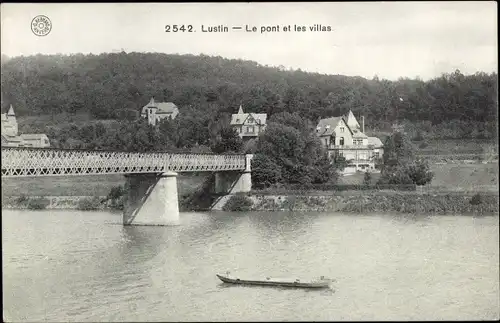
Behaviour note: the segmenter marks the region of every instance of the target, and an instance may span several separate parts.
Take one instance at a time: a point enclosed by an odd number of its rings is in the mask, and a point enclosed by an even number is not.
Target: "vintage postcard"
[[[7,322],[238,321],[499,320],[499,252],[498,71],[497,3],[492,1],[405,2],[378,2],[78,3],[1,3],[1,136],[3,319]]]

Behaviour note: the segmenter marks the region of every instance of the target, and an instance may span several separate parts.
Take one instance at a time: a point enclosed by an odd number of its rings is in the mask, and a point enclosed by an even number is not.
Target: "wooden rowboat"
[[[317,280],[310,280],[302,281],[299,279],[291,279],[275,278],[267,277],[261,280],[256,280],[244,279],[233,277],[229,277],[229,274],[223,275],[216,274],[217,277],[222,281],[226,283],[246,285],[274,286],[284,287],[299,288],[326,288],[330,286],[331,280],[327,279],[323,277]]]

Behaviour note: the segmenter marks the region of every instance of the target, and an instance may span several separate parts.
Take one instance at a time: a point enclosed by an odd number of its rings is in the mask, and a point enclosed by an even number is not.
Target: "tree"
[[[333,164],[335,168],[339,171],[343,171],[346,167],[348,167],[350,163],[344,156],[336,155],[333,158]]]
[[[232,152],[236,153],[241,151],[243,146],[242,140],[234,129],[228,126],[221,129],[219,134],[211,144],[211,148],[214,153],[219,153]]]
[[[397,131],[387,138],[384,145],[384,163],[380,183],[395,184],[409,184],[424,185],[432,181],[433,175],[427,162],[415,159],[414,148],[405,133]]]
[[[363,182],[364,185],[370,185],[371,183],[372,177],[371,173],[367,171],[366,173],[365,171]]]
[[[414,164],[409,166],[408,169],[408,174],[409,176],[416,185],[421,186],[431,182],[433,178],[434,174],[430,170],[430,168],[428,162],[423,160],[418,160]]]
[[[400,131],[396,131],[386,138],[384,145],[384,150],[383,159],[384,169],[387,168],[402,166],[406,165],[413,161],[415,157],[414,148],[410,140],[404,133]]]
[[[309,123],[297,114],[292,114],[284,112],[274,115],[268,125],[265,132],[260,135],[257,143],[256,152],[265,156],[270,160],[278,167],[282,183],[294,183],[307,185],[313,183],[322,183],[335,181],[338,177],[335,166],[331,163],[326,152],[322,147],[320,141],[312,131]]]
[[[280,166],[277,165],[276,162],[266,155],[257,153],[254,156],[252,160],[252,182],[254,187],[259,188],[265,188],[277,183],[279,183],[282,179]]]

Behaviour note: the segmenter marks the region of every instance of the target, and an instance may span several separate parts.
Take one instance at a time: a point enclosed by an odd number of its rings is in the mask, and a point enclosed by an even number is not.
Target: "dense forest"
[[[268,117],[281,112],[295,113],[314,124],[319,118],[340,115],[351,109],[357,117],[363,115],[369,131],[389,131],[394,123],[406,124],[409,129],[416,129],[429,138],[472,138],[487,139],[496,137],[497,109],[497,73],[479,73],[464,76],[459,70],[427,81],[404,78],[394,81],[337,75],[328,75],[264,66],[252,61],[232,60],[219,57],[149,53],[121,53],[94,55],[43,55],[8,58],[2,57],[1,98],[2,111],[13,105],[17,114],[24,121],[19,128],[24,132],[48,132],[56,146],[65,146],[58,142],[77,142],[76,146],[87,144],[81,132],[104,133],[99,127],[127,128],[137,118],[139,110],[153,97],[158,101],[172,101],[179,107],[180,113],[175,128],[182,133],[171,134],[174,146],[184,148],[199,145],[210,145],[208,138],[217,136],[216,131],[241,104],[247,112],[267,113]],[[88,120],[87,124],[77,126],[68,121],[75,120]],[[104,121],[99,125],[94,124],[98,120]],[[46,120],[58,120],[51,124]]]

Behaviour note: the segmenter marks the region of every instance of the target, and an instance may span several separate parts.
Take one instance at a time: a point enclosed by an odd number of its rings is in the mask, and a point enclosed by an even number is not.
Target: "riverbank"
[[[111,210],[120,209],[121,201],[114,200],[110,200],[105,196],[2,196],[2,209],[28,209],[32,210],[49,209],[68,209],[91,210]]]
[[[239,194],[220,196],[211,209],[215,211],[324,211],[351,213],[367,213],[394,212],[408,214],[424,213],[429,214],[499,214],[499,201],[497,193],[484,192],[475,194],[465,193],[430,194],[415,192],[363,192],[363,195],[358,192],[329,192],[310,194],[271,194],[254,191],[250,194]],[[123,199],[111,200],[104,196],[8,196],[2,198],[2,209],[29,209],[33,210],[48,209],[106,210],[120,210],[123,206]],[[180,201],[183,211],[200,211],[189,208]]]
[[[332,195],[292,195],[288,194],[272,195],[259,194],[245,195],[229,195],[221,197],[214,206],[212,210],[221,210],[230,211],[234,209],[239,210],[264,211],[327,211],[349,213],[362,213],[393,212],[412,214],[422,213],[431,214],[499,214],[499,203],[498,194],[494,193],[466,194],[424,194],[417,192],[391,192],[391,194],[378,194],[366,192],[362,194],[344,194]],[[243,210],[240,205],[244,205]]]

